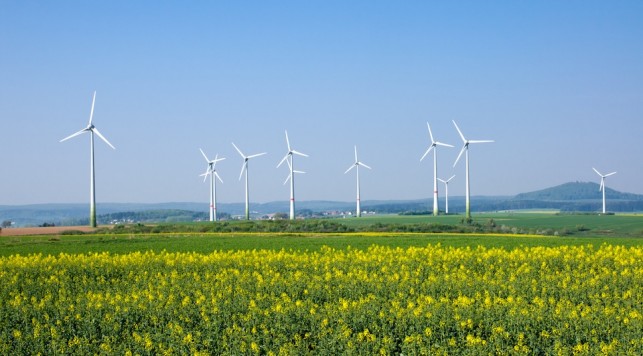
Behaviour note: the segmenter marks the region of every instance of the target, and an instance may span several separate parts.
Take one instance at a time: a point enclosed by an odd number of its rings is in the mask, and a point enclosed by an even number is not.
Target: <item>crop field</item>
[[[139,252],[116,255],[107,253],[15,256],[0,258],[0,353],[34,354],[38,353],[195,354],[438,354],[445,353],[468,354],[641,354],[643,350],[643,247],[581,246],[494,248],[447,247],[439,245],[402,248],[375,246],[365,249],[335,249],[327,247],[311,252],[276,250],[223,251],[208,253]]]
[[[542,211],[540,212],[523,212],[481,213],[473,215],[474,221],[484,224],[492,220],[499,226],[504,225],[509,229],[513,228],[526,233],[535,233],[548,231],[552,234],[557,231],[561,234],[565,231],[575,233],[584,232],[583,235],[624,237],[628,236],[643,237],[643,214],[596,215],[592,214],[557,214],[553,211]],[[455,225],[459,224],[463,217],[462,215],[421,216],[405,216],[391,215],[389,216],[368,216],[358,219],[337,219],[337,221],[348,226],[360,226],[371,225],[375,223],[394,224],[434,223]]]
[[[527,214],[506,222],[537,230],[548,228],[561,229],[582,224],[579,236],[373,232],[331,233],[166,233],[0,237],[0,353],[33,354],[41,353],[88,354],[431,354],[643,354],[643,239],[639,237],[641,216],[556,216],[548,214]],[[359,224],[369,220],[394,224],[413,224],[432,217],[407,217],[343,219],[342,224]],[[482,222],[492,219],[501,225],[502,214],[475,217]],[[620,237],[606,230],[621,230]]]

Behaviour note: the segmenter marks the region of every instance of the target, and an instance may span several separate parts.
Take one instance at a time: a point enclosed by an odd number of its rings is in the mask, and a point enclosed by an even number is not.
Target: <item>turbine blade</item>
[[[615,174],[618,172],[613,172],[611,173],[607,174],[603,177],[607,177]]]
[[[455,176],[456,175],[452,175],[447,181],[448,182],[452,180]]]
[[[464,145],[461,150],[455,162],[454,163],[453,167],[455,167],[457,164],[462,155],[467,147],[468,146]]]
[[[309,157],[308,155],[295,150],[290,151],[294,154],[295,154],[305,157]]]
[[[93,96],[91,108],[89,120],[88,126],[90,126],[92,125],[93,117],[94,108],[96,93],[96,91],[94,91]]]
[[[246,157],[245,156],[239,148],[233,143],[232,144],[237,151],[245,160]]]
[[[285,155],[283,159],[282,157],[282,159],[277,166],[278,169],[289,156],[291,154],[289,153]]]
[[[367,165],[360,162],[358,162],[358,165],[360,165],[368,169],[373,169]]]
[[[289,173],[286,179],[283,184],[284,185],[289,181],[291,177]]]
[[[454,124],[460,136],[464,143],[465,142],[466,144],[467,140],[466,139],[460,130],[457,124],[453,119],[452,121]]]
[[[287,144],[288,150],[290,153],[291,149],[291,148],[288,135],[287,133],[287,129],[285,132],[285,133]]]
[[[493,140],[470,140],[469,143],[492,143],[496,141]]]
[[[436,145],[447,147],[455,147],[452,145],[440,142],[435,142],[435,146]]]
[[[248,159],[258,157],[266,154],[268,153],[264,152],[262,153],[251,155],[247,157]]]
[[[434,147],[432,144],[425,152],[421,158],[420,161],[424,161],[423,160],[429,153]]]
[[[602,176],[601,181],[599,188],[599,191],[602,191],[604,188],[604,179]]]
[[[245,169],[246,169],[247,165],[247,162],[245,162],[242,164],[241,171],[239,176],[239,180],[241,180],[242,177]]]
[[[430,136],[431,142],[432,144],[435,143],[432,133],[432,131],[428,122],[427,121],[427,125]]]
[[[356,165],[354,164],[352,165],[346,170],[344,174],[345,174],[352,170]]]
[[[214,174],[217,179],[222,183],[223,183],[223,181],[216,171],[213,171]]]
[[[79,135],[87,131],[90,131],[87,129],[83,129],[79,131],[59,141],[60,142],[62,142]]]
[[[99,129],[94,128],[93,131],[94,132],[106,143],[113,149],[115,149],[115,147],[97,130]]]
[[[207,162],[209,163],[210,161],[206,155],[200,147],[199,149],[200,151]]]
[[[358,159],[357,148],[355,144],[354,148],[355,156],[355,162],[356,162],[360,161]]]
[[[293,170],[293,173],[305,174],[306,172],[303,171]]]
[[[208,171],[207,171],[204,173],[199,175],[199,176],[203,176],[204,178],[203,182],[204,180],[204,183],[207,179],[207,177],[210,173],[209,169]]]
[[[446,184],[448,182],[440,178],[437,178],[437,181],[438,179],[441,183],[442,182]]]

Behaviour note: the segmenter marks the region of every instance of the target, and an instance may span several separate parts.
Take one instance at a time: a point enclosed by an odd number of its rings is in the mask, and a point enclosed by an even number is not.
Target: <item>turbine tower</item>
[[[277,166],[277,168],[281,166],[284,161],[288,161],[290,172],[288,179],[290,179],[290,215],[289,213],[290,220],[295,220],[295,205],[294,182],[294,175],[293,156],[297,155],[305,157],[308,157],[308,155],[297,151],[291,148],[287,132],[285,130],[288,152],[280,162]]]
[[[239,178],[240,181],[245,171],[245,219],[248,220],[250,219],[249,210],[249,200],[248,177],[248,163],[249,159],[264,155],[267,153],[265,152],[248,156],[245,156],[239,148],[233,143],[231,143],[244,160],[241,170]]]
[[[208,174],[210,177],[210,204],[209,209],[210,217],[210,221],[217,221],[216,202],[216,183],[215,178],[219,180],[222,183],[224,183],[216,171],[215,167],[217,162],[224,160],[226,158],[219,158],[217,153],[214,160],[210,160],[203,151],[202,149],[199,149],[208,164],[208,166],[205,173],[204,173],[199,176],[204,176],[204,182],[206,181]]]
[[[451,180],[456,176],[454,174],[453,176],[446,180],[444,180],[439,178],[437,179],[445,184],[445,212],[448,216],[449,211],[448,204],[448,185]]]
[[[419,161],[421,161],[426,157],[431,150],[433,150],[433,162],[434,160],[433,173],[434,177],[433,182],[433,215],[437,216],[439,212],[438,205],[438,195],[437,172],[437,146],[455,147],[449,144],[439,142],[434,140],[430,126],[428,122],[427,123],[428,130],[430,136],[431,144]]]
[[[606,212],[606,206],[605,189],[606,191],[605,182],[605,178],[612,175],[616,174],[618,172],[613,172],[605,175],[601,174],[597,169],[593,168],[594,171],[601,177],[601,181],[599,189],[599,191],[602,191],[602,213],[605,214]]]
[[[359,166],[366,167],[364,168],[371,169],[369,166],[359,161],[358,158],[357,149],[355,145],[355,162],[345,171],[345,175],[347,173],[354,168],[356,169],[357,185],[356,211],[356,216],[361,218],[360,196],[360,189],[359,170]]]
[[[96,216],[95,189],[95,174],[94,151],[94,133],[99,137],[113,149],[115,148],[98,130],[93,123],[93,116],[96,93],[94,90],[93,96],[89,120],[87,127],[59,141],[62,142],[86,132],[90,132],[90,212],[89,223],[90,227],[97,227]]]
[[[465,163],[466,167],[465,170],[466,174],[465,179],[466,183],[466,188],[465,192],[466,196],[465,210],[467,219],[471,219],[470,204],[470,189],[469,166],[469,155],[468,157],[469,144],[482,143],[488,143],[495,142],[492,140],[467,140],[462,133],[458,126],[454,120],[452,120],[463,142],[463,146],[453,166],[455,167],[463,153],[465,153]]]

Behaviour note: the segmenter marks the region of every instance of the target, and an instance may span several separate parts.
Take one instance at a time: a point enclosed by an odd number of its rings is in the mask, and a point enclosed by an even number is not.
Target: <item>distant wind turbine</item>
[[[93,116],[96,93],[94,90],[93,96],[89,120],[87,127],[59,141],[62,142],[86,132],[90,132],[90,212],[89,223],[91,227],[97,227],[96,216],[95,189],[95,174],[94,151],[94,133],[99,137],[113,149],[115,148],[98,130],[93,123]]]
[[[426,157],[431,150],[433,150],[433,162],[434,160],[433,173],[434,177],[433,178],[433,215],[437,216],[439,212],[438,203],[438,196],[437,173],[437,146],[455,147],[449,144],[439,142],[434,140],[430,126],[428,122],[427,123],[428,130],[430,136],[431,144],[419,161],[421,161]]]
[[[451,180],[456,176],[454,174],[453,176],[446,180],[444,180],[439,178],[437,179],[445,184],[445,212],[448,216],[449,211],[448,204],[448,185]]]
[[[220,161],[225,160],[225,158],[219,158],[217,153],[214,160],[210,160],[203,151],[202,149],[199,149],[208,164],[207,171],[199,176],[204,176],[204,182],[206,181],[208,174],[210,177],[210,205],[209,209],[210,215],[210,221],[217,221],[216,200],[216,184],[215,177],[222,183],[224,183],[216,171],[216,163]]]
[[[345,175],[347,173],[354,168],[356,169],[357,185],[356,211],[356,215],[357,217],[361,217],[360,197],[360,189],[359,170],[359,166],[366,167],[364,168],[371,169],[369,166],[359,161],[356,146],[355,147],[355,162],[345,171]]]
[[[618,172],[614,172],[604,175],[597,170],[597,169],[593,168],[594,171],[601,177],[601,181],[599,189],[599,191],[602,191],[602,213],[605,214],[606,212],[606,204],[605,189],[606,191],[605,182],[605,178],[612,175],[616,174]]]
[[[294,174],[295,172],[293,164],[293,155],[297,155],[305,157],[308,157],[308,155],[297,151],[291,148],[287,132],[285,130],[288,152],[280,162],[277,166],[277,168],[281,166],[284,161],[288,161],[290,173],[287,179],[290,179],[290,215],[289,213],[290,220],[295,220],[295,205],[294,182]]]
[[[463,142],[463,146],[453,166],[455,167],[463,153],[465,153],[466,170],[466,178],[465,176],[466,184],[466,205],[465,209],[466,213],[466,218],[469,219],[471,218],[470,205],[470,190],[469,167],[469,158],[468,154],[469,144],[474,143],[488,143],[495,142],[492,140],[467,140],[462,133],[458,126],[454,120],[452,120]]]
[[[261,156],[266,154],[266,152],[261,153],[248,156],[245,156],[241,150],[233,143],[231,143],[244,160],[241,170],[239,178],[240,181],[245,171],[245,219],[248,220],[250,219],[249,210],[249,200],[248,177],[248,163],[249,159]]]

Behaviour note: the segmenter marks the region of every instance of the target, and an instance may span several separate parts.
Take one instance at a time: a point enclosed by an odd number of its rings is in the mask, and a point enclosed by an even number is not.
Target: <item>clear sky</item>
[[[643,194],[643,1],[295,1],[4,1],[0,2],[0,205],[12,204],[88,202],[89,196],[89,134],[59,144],[59,140],[87,125],[93,90],[97,91],[94,123],[117,149],[96,141],[97,198],[98,202],[208,202],[208,187],[199,176],[207,167],[198,149],[228,158],[217,166],[224,183],[217,186],[219,202],[243,202],[243,182],[238,181],[242,161],[230,143],[235,142],[246,154],[269,153],[250,162],[251,201],[288,200],[287,168],[276,166],[286,152],[284,130],[288,130],[293,147],[311,156],[294,160],[296,168],[308,173],[296,177],[297,200],[354,200],[355,173],[343,174],[353,161],[353,146],[357,144],[361,160],[374,170],[362,170],[362,199],[418,199],[432,196],[432,158],[419,162],[429,143],[426,121],[431,124],[436,139],[459,147],[438,150],[439,177],[457,176],[450,185],[450,195],[464,195],[464,162],[452,167],[462,143],[451,121],[455,120],[469,139],[494,139],[496,143],[471,146],[471,195],[512,195],[573,181],[600,181],[592,166],[604,172],[619,171],[606,181],[609,188]]]

